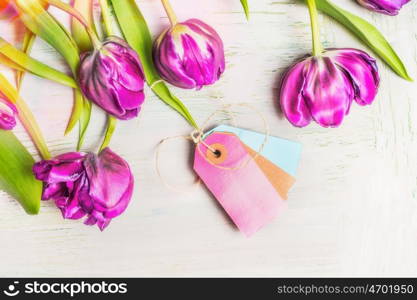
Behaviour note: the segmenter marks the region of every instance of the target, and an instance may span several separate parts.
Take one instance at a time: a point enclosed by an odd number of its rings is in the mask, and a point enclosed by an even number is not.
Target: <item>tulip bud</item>
[[[137,116],[144,101],[144,75],[140,60],[137,54],[126,42],[119,38],[115,37],[110,37],[104,41],[100,49],[95,49],[91,52],[82,55],[78,75],[80,86],[85,96],[107,112],[117,118],[123,120],[131,119]]]
[[[60,208],[65,219],[79,219],[86,216],[85,225],[97,225],[102,231],[106,228],[112,219],[123,213],[127,207],[131,199],[134,185],[134,179],[127,162],[113,152],[107,147],[97,155],[92,153],[80,153],[74,152],[61,155],[51,160],[42,161],[34,165],[33,170],[36,178],[44,183],[42,200],[54,200],[58,208]]]
[[[0,129],[5,130],[9,130],[13,129],[16,125],[16,119],[17,109],[14,104],[9,101],[6,99],[0,93]]]
[[[363,6],[371,10],[389,15],[397,15],[402,6],[408,3],[411,0],[357,0],[358,3]]]
[[[220,37],[212,27],[197,19],[191,19],[184,22],[175,24],[170,28],[164,31],[155,42],[153,51],[154,61],[157,69],[162,78],[173,85],[182,88],[191,89],[195,88],[200,89],[204,86],[213,84],[218,80],[225,69],[225,57],[223,43]]]
[[[379,76],[376,61],[365,52],[355,49],[329,49],[321,55],[309,57],[294,65],[286,74],[282,83],[280,97],[281,108],[287,118],[294,126],[303,127],[309,124],[312,119],[324,127],[335,127],[339,126],[349,111],[353,99],[360,105],[368,105],[372,103],[376,96],[379,84]]]

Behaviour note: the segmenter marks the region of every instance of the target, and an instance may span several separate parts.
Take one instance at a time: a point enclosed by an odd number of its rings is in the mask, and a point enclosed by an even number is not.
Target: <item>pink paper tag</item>
[[[198,175],[222,206],[239,229],[248,237],[270,222],[286,207],[286,203],[281,197],[265,175],[247,151],[237,136],[230,133],[214,132],[205,138],[204,142],[212,148],[218,151],[217,156],[202,143],[198,145],[195,154],[194,169]]]

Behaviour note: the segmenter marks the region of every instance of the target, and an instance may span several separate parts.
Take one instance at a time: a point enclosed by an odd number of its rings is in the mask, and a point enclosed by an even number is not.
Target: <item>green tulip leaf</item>
[[[100,148],[100,151],[104,149],[108,146],[116,128],[117,120],[117,119],[110,115],[108,115],[107,118],[107,127],[105,137],[102,144]]]
[[[14,70],[20,71],[23,72],[25,71],[25,69],[8,58],[3,55],[0,54],[0,64],[10,68]]]
[[[14,0],[20,13],[20,18],[27,28],[47,42],[61,54],[65,58],[75,78],[76,77],[80,61],[79,47],[71,35],[52,15],[47,12],[43,6],[45,2],[38,0]],[[76,122],[80,120],[84,107],[84,101],[78,96],[74,96],[74,103],[72,112],[65,134],[66,134],[74,128]],[[83,126],[81,122],[79,126]]]
[[[78,122],[80,125],[80,119],[84,109],[84,98],[80,90],[78,89],[74,89],[74,103],[72,112],[64,134],[65,135],[69,134],[74,128],[77,124]]]
[[[29,30],[25,29],[25,32],[22,44],[22,48],[21,51],[27,55],[30,55],[30,53],[36,39],[36,35],[32,32]],[[24,76],[27,70],[17,70],[16,73],[16,82],[17,90],[20,91]],[[48,6],[47,4],[43,4],[43,5],[46,9]]]
[[[13,133],[9,131],[0,130],[0,189],[4,191],[17,200],[28,214],[38,214],[40,207],[40,203],[42,188],[42,183],[34,178],[32,171],[32,167],[35,162],[33,158],[23,145],[19,141]]]
[[[21,50],[24,54],[29,55],[35,41],[36,37],[37,36],[30,31],[25,29],[25,32],[22,44],[22,50]],[[24,71],[18,71],[20,70],[16,71],[16,82],[17,90],[20,91],[24,76],[26,72]]]
[[[34,159],[14,135],[11,131],[0,130],[0,189],[3,190],[19,201],[28,214],[37,214],[39,210],[42,186],[41,182],[36,181],[32,173],[32,167],[34,163]],[[18,115],[22,124],[32,139],[38,150],[40,155],[45,159],[50,159],[50,154],[44,139],[33,115],[19,95],[17,91],[1,73],[0,75],[0,93],[11,102],[15,104],[19,113]]]
[[[132,48],[137,51],[142,63],[147,82],[152,88],[152,89],[159,98],[183,116],[193,127],[198,127],[185,105],[176,97],[172,95],[165,83],[161,81],[161,79],[154,65],[152,54],[152,46],[153,48],[152,38],[148,27],[146,21],[134,0],[110,0],[116,17],[122,32],[125,38]]]
[[[25,102],[20,96],[19,93],[13,85],[9,82],[5,76],[0,73],[0,93],[9,101],[15,104],[17,108],[18,113],[17,115],[22,124],[26,131],[29,135],[37,148],[40,154],[43,159],[50,159],[50,154],[44,138],[37,122],[33,114]]]
[[[408,74],[406,67],[392,47],[377,28],[365,20],[337,6],[330,1],[326,0],[316,0],[317,8],[343,25],[361,40],[366,45],[372,49],[393,71],[406,80],[412,81],[412,78]]]
[[[46,65],[32,58],[25,53],[29,49],[29,45],[25,44],[24,51],[19,50],[0,37],[0,57],[4,57],[8,59],[0,60],[0,62],[10,67],[18,70],[19,72],[17,75],[17,86],[19,89],[23,76],[25,70],[40,77],[54,81],[74,88],[78,86],[74,79],[69,76]],[[32,43],[32,37],[36,37],[32,34],[27,43]]]
[[[242,5],[247,19],[249,20],[250,14],[249,9],[249,5],[247,0],[240,0],[240,1]]]
[[[79,63],[79,49],[71,35],[56,19],[45,10],[42,4],[44,2],[37,0],[14,0],[20,13],[20,18],[27,28],[43,39],[53,47],[65,58],[73,73],[76,74]]]
[[[20,13],[20,17],[26,27],[46,41],[60,53],[66,60],[74,76],[77,77],[77,73],[80,61],[80,50],[85,51],[91,49],[90,41],[84,28],[76,21],[72,21],[72,29],[74,33],[74,37],[51,15],[45,10],[42,4],[45,4],[45,1],[33,0],[15,0]],[[91,104],[85,104],[88,100],[82,95],[81,91],[77,88],[74,95],[74,103],[72,112],[66,129],[65,134],[69,133],[75,126],[79,122],[79,138],[77,148],[81,148],[90,119],[91,113]],[[73,0],[72,3],[88,21],[92,20],[91,10],[92,4],[91,0]]]

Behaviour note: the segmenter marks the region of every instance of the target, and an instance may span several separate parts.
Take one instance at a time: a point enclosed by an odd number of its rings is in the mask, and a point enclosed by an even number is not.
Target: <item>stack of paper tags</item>
[[[207,133],[204,137],[204,142],[197,145],[195,153],[194,170],[219,202],[236,225],[246,236],[250,236],[262,227],[270,222],[287,206],[286,201],[289,190],[295,182],[295,176],[301,153],[301,144],[283,139],[270,136],[265,139],[265,135],[244,129],[229,126],[221,125]]]

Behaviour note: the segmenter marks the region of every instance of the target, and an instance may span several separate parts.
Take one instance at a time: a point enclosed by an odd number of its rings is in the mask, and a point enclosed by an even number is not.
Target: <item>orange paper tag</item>
[[[278,192],[282,198],[286,200],[288,197],[288,193],[290,189],[295,183],[295,178],[285,172],[280,168],[261,155],[257,155],[257,153],[251,148],[245,145],[244,144],[245,148],[254,160]]]

